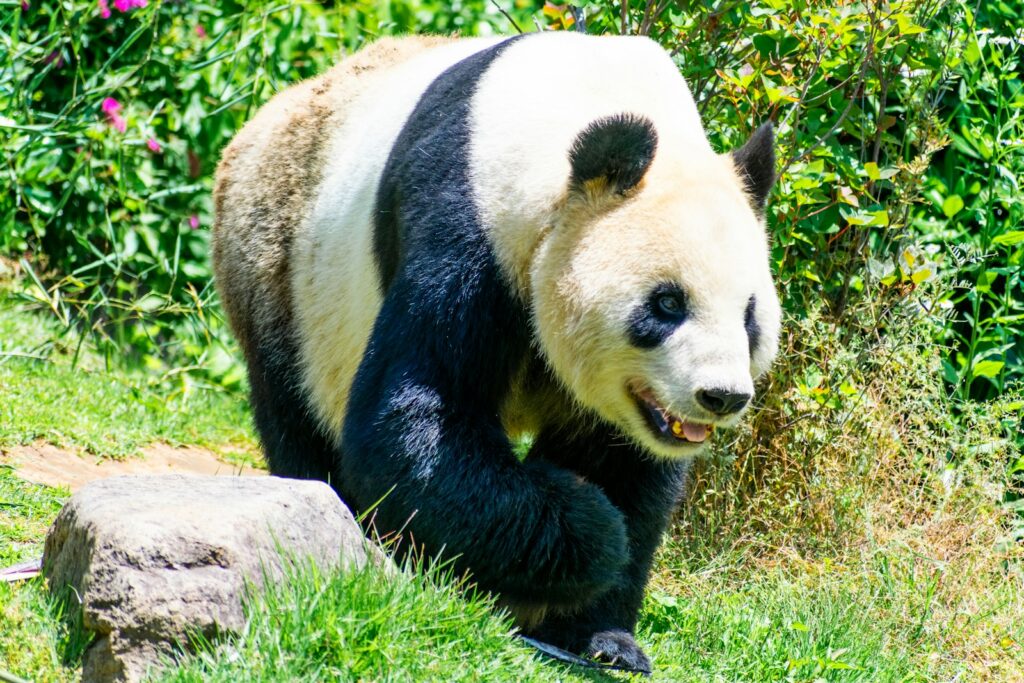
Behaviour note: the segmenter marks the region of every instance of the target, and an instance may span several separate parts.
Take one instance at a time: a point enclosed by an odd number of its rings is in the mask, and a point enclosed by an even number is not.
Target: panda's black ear
[[[734,164],[744,183],[745,189],[751,198],[754,208],[759,214],[763,214],[767,197],[776,180],[774,140],[774,129],[770,121],[761,125],[744,145],[731,153]]]
[[[576,138],[569,151],[571,170],[570,189],[577,192],[593,191],[624,194],[639,183],[648,169],[654,157],[657,145],[657,134],[653,124],[648,118],[630,113],[624,113],[592,121]]]

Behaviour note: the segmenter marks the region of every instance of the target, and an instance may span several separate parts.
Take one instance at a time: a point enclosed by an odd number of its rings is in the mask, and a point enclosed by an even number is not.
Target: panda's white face
[[[710,156],[700,164],[688,159],[689,172],[654,164],[645,180],[634,191],[612,201],[571,201],[536,250],[531,276],[534,321],[542,350],[557,375],[581,404],[615,425],[650,452],[665,457],[683,457],[699,451],[714,427],[735,425],[754,393],[754,380],[767,369],[775,355],[781,314],[770,271],[767,241],[763,225],[754,212],[728,156]]]

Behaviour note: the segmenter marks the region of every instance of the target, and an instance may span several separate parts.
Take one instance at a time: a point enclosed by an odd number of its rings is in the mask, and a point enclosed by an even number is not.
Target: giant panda
[[[415,37],[377,40],[321,76],[284,90],[263,107],[226,148],[216,176],[213,255],[218,292],[247,361],[255,423],[273,475],[326,480],[355,512],[369,511],[375,533],[401,537],[396,546],[446,559],[509,609],[523,633],[557,646],[649,672],[651,663],[632,635],[654,553],[681,493],[689,463],[714,428],[735,425],[776,352],[781,313],[770,270],[763,210],[774,179],[773,131],[766,124],[733,153],[717,154],[709,144],[689,89],[665,50],[647,39],[555,32],[494,39]],[[517,457],[515,444],[533,439],[526,457]]]

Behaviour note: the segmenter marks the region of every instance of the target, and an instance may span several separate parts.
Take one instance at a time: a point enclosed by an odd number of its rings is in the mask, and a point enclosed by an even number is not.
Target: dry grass
[[[764,393],[767,401],[739,434],[696,468],[689,503],[680,515],[671,552],[723,567],[740,580],[758,572],[779,571],[815,586],[838,580],[861,594],[882,587],[884,622],[932,643],[930,656],[938,673],[969,670],[972,680],[1024,680],[1020,616],[1024,612],[1023,547],[1005,540],[1014,519],[1002,502],[1007,492],[1006,465],[1019,455],[1006,435],[1006,418],[990,405],[950,405],[939,372],[940,352],[908,328],[859,340],[839,339],[840,331],[813,317],[790,325],[780,363]],[[679,582],[661,577],[662,588]],[[839,354],[818,349],[847,349]]]

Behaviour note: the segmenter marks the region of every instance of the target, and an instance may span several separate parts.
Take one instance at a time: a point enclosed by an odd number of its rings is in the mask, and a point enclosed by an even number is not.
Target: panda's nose
[[[744,408],[753,396],[749,393],[732,391],[725,389],[700,389],[696,395],[697,401],[705,408],[718,415],[730,415],[738,412]]]

